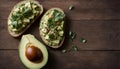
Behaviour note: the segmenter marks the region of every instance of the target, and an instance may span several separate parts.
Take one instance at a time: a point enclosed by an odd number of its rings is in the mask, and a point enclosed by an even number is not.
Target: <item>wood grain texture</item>
[[[50,54],[49,56],[49,60],[47,64],[43,69],[73,69],[73,68],[77,69],[81,68],[79,69],[119,69],[120,61],[120,54],[119,56],[120,52],[118,51],[111,52],[109,51],[95,51],[97,52],[91,51],[82,51],[76,52],[64,53],[64,54],[58,51],[53,51],[48,53]],[[3,69],[26,69],[22,64],[20,60],[19,61],[18,51],[16,50],[11,50],[3,51],[5,50],[0,50],[0,68]],[[56,52],[58,53],[55,53]]]
[[[46,46],[49,52],[49,60],[47,64],[43,69],[120,69],[120,0],[38,0],[44,7],[44,13],[49,9],[53,7],[58,7],[64,10],[66,14],[66,37],[65,41],[63,45],[60,49],[55,50]],[[21,38],[21,36],[18,38],[14,38],[8,33],[7,26],[7,19],[9,14],[11,10],[15,4],[21,1],[22,0],[1,0],[0,3],[0,45],[1,43],[0,50],[0,69],[26,69],[19,59],[18,50],[19,43]],[[42,41],[39,35],[39,22],[41,18],[41,15],[24,34],[33,34],[38,40],[42,42]],[[73,45],[77,46],[79,50],[80,51],[74,52],[76,51],[72,51],[65,53],[61,53],[61,50],[65,48],[66,49],[71,49]],[[71,42],[68,37],[68,31],[70,30],[76,33],[77,35],[77,37]],[[80,43],[79,39],[82,37],[85,38],[87,41],[87,43]],[[74,9],[71,11],[70,12],[68,8],[70,5],[74,5]]]
[[[120,21],[118,20],[82,20],[78,21],[66,21],[66,29],[68,34],[69,29],[70,30],[76,33],[77,35],[78,36],[74,39],[73,43],[78,46],[81,50],[120,50]],[[9,34],[7,30],[6,19],[4,20],[0,20],[2,22],[0,26],[1,32],[3,34],[0,34],[0,40],[3,40],[1,41],[0,42],[1,45],[2,43],[2,46],[0,46],[0,49],[17,49],[19,44],[20,38],[14,38]],[[24,34],[30,33],[31,34],[35,35],[36,38],[41,41],[41,39],[39,35],[39,28],[38,30],[39,24],[39,18]],[[66,40],[63,46],[70,47],[72,43],[69,42],[67,37]],[[81,43],[80,40],[81,37],[85,38],[88,42],[85,44]],[[65,35],[67,36],[69,35]]]
[[[49,0],[51,1],[47,0],[46,1],[42,0],[39,0],[40,2],[44,7],[44,9],[48,10],[49,9],[53,7],[59,7],[64,10],[68,17],[72,20],[87,20],[85,19],[89,20],[93,19],[97,20],[95,19],[99,20],[104,19],[106,20],[111,19],[120,19],[120,1],[118,0],[101,0],[103,1],[97,0],[51,0],[53,1]],[[20,2],[20,0],[1,0],[0,5],[1,5],[0,7],[0,11],[3,11],[1,12],[0,13],[0,19],[7,19],[8,16],[12,8],[16,3]],[[75,9],[74,7],[74,11],[69,11],[68,7],[71,5],[74,5]]]

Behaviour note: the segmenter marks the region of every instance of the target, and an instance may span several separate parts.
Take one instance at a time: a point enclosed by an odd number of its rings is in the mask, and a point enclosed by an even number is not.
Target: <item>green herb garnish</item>
[[[69,10],[72,10],[74,7],[75,6],[71,5],[69,6]]]
[[[12,24],[13,28],[18,28],[18,24],[17,21],[14,21],[10,24]]]
[[[48,24],[48,28],[53,28],[54,26],[54,20],[55,19],[51,18],[47,21],[50,22]]]
[[[49,37],[51,40],[55,38],[54,34],[49,34]]]
[[[17,12],[12,13],[11,17],[11,21],[16,21],[20,20],[23,16],[22,16],[21,12],[17,11]]]
[[[37,11],[40,11],[40,8],[38,6],[34,9]]]
[[[63,20],[63,19],[65,16],[65,14],[59,14],[59,15],[55,17],[55,22],[60,21],[58,20]]]
[[[80,42],[82,43],[86,43],[88,41],[83,38],[80,38]]]
[[[69,31],[69,36],[73,35],[72,34],[72,31]]]
[[[12,22],[18,20],[19,17],[15,15],[12,14],[11,16],[11,20]]]
[[[63,48],[62,53],[66,53],[67,51],[68,50],[64,49]]]
[[[53,14],[54,16],[54,21],[56,22],[60,20],[64,20],[63,19],[65,16],[66,15],[61,12],[57,10],[54,10]]]
[[[62,19],[63,21],[63,19],[65,16],[66,15],[61,12],[57,10],[54,10],[53,15],[53,17],[49,18],[48,23],[48,28],[53,28],[57,23],[55,22],[60,22]]]
[[[72,40],[76,37],[76,33],[71,31],[69,31],[69,36],[71,40],[72,38]]]
[[[13,28],[17,29],[17,30],[21,28],[22,29],[21,27],[23,23],[19,23],[19,20],[22,20],[23,18],[27,18],[31,16],[33,13],[31,9],[27,7],[22,7],[23,6],[25,5],[20,6],[23,8],[22,9],[20,12],[20,7],[18,11],[13,11],[12,15],[11,16],[11,20],[10,18],[11,22],[11,25],[13,25]]]
[[[18,29],[23,25],[17,22],[18,21],[13,21],[12,23],[11,21],[11,26],[12,24],[13,28]]]
[[[26,18],[30,17],[33,13],[32,10],[28,9],[30,8],[25,8],[25,9],[22,14],[25,18]]]
[[[72,49],[74,51],[78,51],[78,50],[77,46],[73,46]]]

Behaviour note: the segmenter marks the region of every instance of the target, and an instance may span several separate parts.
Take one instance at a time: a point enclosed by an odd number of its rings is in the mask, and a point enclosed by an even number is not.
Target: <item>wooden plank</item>
[[[74,39],[72,43],[70,41],[69,42],[67,37],[63,45],[63,46],[69,48],[73,45],[72,44],[78,46],[79,49],[82,50],[120,50],[120,20],[81,20],[79,21],[66,21],[66,32],[68,33],[69,30],[73,31],[77,33],[77,37]],[[11,36],[9,34],[7,30],[7,23],[6,21],[8,20],[0,20],[1,24],[0,22],[0,41],[1,39],[0,44],[1,44],[0,49],[17,49],[19,44],[20,38],[14,38]],[[35,35],[36,38],[41,41],[41,39],[39,35],[39,18],[24,34],[30,33],[31,34]],[[81,37],[85,38],[87,40],[87,44],[86,42],[85,44],[80,42],[79,40]],[[66,36],[68,36],[67,34]]]
[[[44,7],[45,9],[45,11],[53,7],[59,7],[64,10],[68,18],[69,16],[69,19],[74,20],[98,20],[105,19],[103,20],[114,19],[120,19],[120,1],[118,0],[49,0],[51,1],[47,0],[39,0]],[[2,0],[0,3],[1,4],[0,9],[0,19],[7,19],[8,16],[13,6],[21,0],[11,0],[13,1],[6,0]],[[70,12],[68,8],[70,5],[74,5],[75,8],[71,11]]]
[[[12,69],[10,68],[15,69],[25,69],[23,65],[22,67],[22,64],[19,59],[18,52],[17,50],[9,50],[11,51],[5,50],[0,50],[0,59],[1,57],[0,62],[0,68],[3,69]]]
[[[49,55],[49,60],[47,64],[43,69],[74,69],[72,68],[79,69],[120,69],[120,51],[84,51],[74,52],[64,53],[64,54],[57,50],[58,51],[54,50],[50,50]],[[18,55],[18,51],[16,50],[0,50],[0,68],[3,69],[26,69],[22,63],[21,63]]]
[[[66,37],[65,41],[63,45],[60,49],[55,50],[46,46],[49,52],[49,60],[47,64],[43,69],[90,69],[120,69],[120,0],[38,0],[44,7],[45,11],[53,7],[59,7],[65,11],[67,17],[66,20]],[[20,40],[21,37],[17,38],[13,38],[13,37],[9,35],[7,28],[7,18],[11,10],[15,4],[21,1],[22,0],[1,0],[0,3],[0,45],[1,43],[0,50],[0,68],[3,69],[26,69],[22,63],[20,61],[18,51],[18,47]],[[23,34],[27,34],[29,33],[35,35],[35,36],[38,40],[42,42],[42,41],[39,35],[39,21],[41,17],[40,15],[40,18]],[[77,35],[75,39],[71,42],[68,37],[68,31],[70,30],[76,33]],[[69,50],[72,49],[73,45],[77,46],[79,51],[71,51],[66,53],[62,53],[61,50],[65,48],[65,49]],[[85,38],[87,41],[87,43],[81,43],[79,39],[82,37]],[[75,8],[71,11],[69,11],[68,7],[71,5],[75,6],[73,7]]]

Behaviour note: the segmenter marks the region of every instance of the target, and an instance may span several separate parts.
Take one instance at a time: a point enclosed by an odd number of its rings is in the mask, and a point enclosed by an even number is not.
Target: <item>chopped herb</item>
[[[14,21],[10,24],[12,24],[13,28],[17,28],[18,24],[17,21]]]
[[[65,16],[66,15],[61,12],[57,10],[54,10],[53,14],[54,16],[54,21],[56,22],[60,20],[64,20],[63,19]]]
[[[56,15],[55,19],[55,23],[56,22],[60,20],[64,20],[63,19],[65,16],[65,14],[58,14],[60,15]]]
[[[73,40],[76,36],[76,35],[74,32],[73,35],[71,37]]]
[[[58,24],[56,22],[60,21],[61,19],[62,21],[65,16],[65,14],[63,14],[57,10],[54,10],[53,15],[55,17],[49,18],[48,23],[48,27],[50,28],[52,28],[56,25],[54,24]]]
[[[62,53],[66,53],[67,51],[68,50],[64,49],[63,48]]]
[[[22,4],[18,7],[22,7],[26,4]]]
[[[69,31],[69,36],[71,40],[72,38],[72,40],[76,37],[76,33],[71,31]]]
[[[11,20],[11,21],[15,21],[19,20],[23,17],[21,13],[19,11],[17,12],[12,13]]]
[[[53,18],[51,18],[47,21],[49,22],[48,25],[49,28],[53,28],[54,26],[54,22]]]
[[[27,7],[23,13],[23,16],[26,18],[30,17],[33,13],[32,10],[31,10],[28,8]]]
[[[22,26],[22,24],[17,22],[18,21],[14,21],[10,24],[12,24],[13,28],[18,29]]]
[[[88,41],[83,38],[80,38],[80,42],[82,43],[86,43]]]
[[[34,9],[37,11],[40,11],[40,8],[38,6]]]
[[[17,20],[18,18],[18,16],[12,14],[11,19],[12,22]]]
[[[22,12],[26,11],[25,10],[24,6],[23,8],[22,6]]]
[[[74,7],[75,6],[71,5],[69,6],[69,10],[72,10]]]
[[[52,39],[56,38],[55,37],[54,34],[49,34],[49,38]]]
[[[72,47],[73,51],[78,51],[78,50],[77,46],[74,46]]]
[[[55,11],[53,13],[54,17],[61,14],[58,10],[54,9],[56,10],[52,10]]]
[[[72,34],[71,30],[70,32],[69,30],[69,36],[73,35]]]
[[[60,17],[56,17],[54,18],[55,22],[59,21]]]
[[[33,13],[32,10],[31,10],[28,8],[22,8],[22,12],[18,11],[19,12],[15,12],[15,14],[12,14],[11,19],[11,21],[15,21],[20,20],[25,17],[26,18],[30,17]]]
[[[67,50],[65,49],[64,48],[61,52],[63,53],[75,51],[78,51],[78,47],[76,46],[72,46],[72,48]]]

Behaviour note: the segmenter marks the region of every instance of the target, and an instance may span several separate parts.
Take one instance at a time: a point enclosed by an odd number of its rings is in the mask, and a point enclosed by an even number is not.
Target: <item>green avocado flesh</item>
[[[63,11],[61,9],[57,8],[53,8],[53,9],[48,10],[44,15],[41,20],[40,23],[40,28],[39,26],[40,34],[43,40],[47,45],[52,46],[58,46],[63,39],[64,35],[64,21],[65,15]]]
[[[18,33],[25,29],[29,24],[30,26],[31,21],[32,23],[33,21],[39,14],[41,10],[41,9],[37,3],[30,1],[26,1],[22,3],[21,3],[15,7],[14,8],[12,12],[11,10],[11,13],[8,26],[10,26],[8,28],[12,31],[16,33]]]
[[[23,35],[20,42],[19,49],[19,56],[22,62],[27,68],[32,69],[39,69],[46,65],[46,64],[48,60],[48,52],[45,46],[40,42],[32,35],[30,34],[26,34],[28,35]]]

